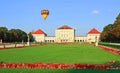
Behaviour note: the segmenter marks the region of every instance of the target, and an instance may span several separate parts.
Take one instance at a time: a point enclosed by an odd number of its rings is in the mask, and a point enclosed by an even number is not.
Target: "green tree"
[[[110,25],[105,26],[101,34],[101,38],[100,36],[101,41],[106,42],[120,42],[120,14],[119,14],[116,19],[114,23],[112,24],[108,24]]]
[[[114,38],[113,42],[120,42],[120,14],[119,14],[116,19],[116,20],[113,25],[113,28],[110,33]]]
[[[18,37],[18,33],[17,33],[16,29],[11,29],[10,31],[9,29],[10,38],[10,42],[17,42]]]
[[[30,42],[34,42],[35,41],[33,35],[30,33],[29,32],[28,36],[29,34]]]
[[[18,38],[20,38],[16,41],[20,42],[22,41],[26,42],[27,40],[27,33],[22,30],[18,29],[16,29],[16,30],[18,34]]]
[[[108,42],[110,42],[112,37],[111,38],[110,31],[112,30],[113,26],[113,24],[107,24],[109,25],[105,26],[102,32],[100,37],[101,41]]]
[[[8,30],[6,27],[0,27],[0,41],[2,38],[3,43],[4,42],[7,40]]]
[[[10,30],[9,31],[9,35],[10,39],[9,37],[10,41],[11,42],[22,42],[22,41],[26,42],[27,40],[27,33],[19,29],[12,29]]]

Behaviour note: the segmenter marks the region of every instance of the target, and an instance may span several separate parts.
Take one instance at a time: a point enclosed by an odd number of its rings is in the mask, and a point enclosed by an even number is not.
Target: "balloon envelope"
[[[49,10],[45,9],[41,10],[41,15],[45,20],[47,18],[49,14]]]

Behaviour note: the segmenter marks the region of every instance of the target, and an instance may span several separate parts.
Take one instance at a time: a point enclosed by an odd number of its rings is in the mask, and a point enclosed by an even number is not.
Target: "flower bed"
[[[112,65],[102,64],[71,64],[57,63],[51,63],[45,64],[47,63],[38,62],[40,63],[0,63],[0,68],[39,68],[52,69],[67,69],[71,68],[76,69],[120,69],[120,64],[119,64],[114,67]]]
[[[116,54],[119,54],[120,56],[120,50],[108,47],[104,46],[98,46],[98,47],[108,51],[112,52]]]

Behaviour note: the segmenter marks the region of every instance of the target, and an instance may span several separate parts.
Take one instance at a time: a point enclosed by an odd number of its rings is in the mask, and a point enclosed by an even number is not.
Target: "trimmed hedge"
[[[120,49],[120,45],[116,45],[103,42],[100,42],[99,45],[102,45],[107,46],[113,48]]]

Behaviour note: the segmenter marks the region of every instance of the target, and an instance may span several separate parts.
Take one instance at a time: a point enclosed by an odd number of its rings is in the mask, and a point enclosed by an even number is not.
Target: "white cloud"
[[[98,14],[100,12],[97,10],[93,10],[92,13],[94,14]]]

